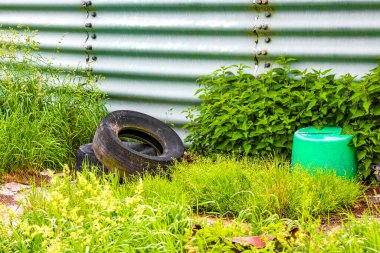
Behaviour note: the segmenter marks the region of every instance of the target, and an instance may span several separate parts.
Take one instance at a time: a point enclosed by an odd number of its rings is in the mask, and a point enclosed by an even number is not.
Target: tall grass
[[[334,212],[338,212],[354,204],[357,199],[361,194],[362,190],[359,183],[343,179],[331,174],[318,173],[314,176],[298,167],[291,173],[289,162],[272,159],[239,159],[220,157],[216,161],[206,158],[201,158],[190,164],[186,163],[178,163],[173,167],[170,179],[160,176],[148,176],[144,178],[145,190],[145,197],[160,198],[164,200],[174,200],[184,198],[195,211],[203,213],[212,213],[224,216],[237,216],[243,210],[246,215],[257,216],[276,214],[281,217],[298,218],[305,216],[314,216]]]
[[[0,172],[25,169],[35,169],[60,167],[64,163],[74,162],[75,150],[82,144],[90,142],[97,125],[107,112],[105,106],[105,95],[100,92],[95,81],[97,77],[85,72],[83,77],[74,70],[57,69],[45,58],[40,55],[37,42],[33,41],[33,33],[28,31],[2,30],[0,34],[0,43],[2,47],[0,52]]]

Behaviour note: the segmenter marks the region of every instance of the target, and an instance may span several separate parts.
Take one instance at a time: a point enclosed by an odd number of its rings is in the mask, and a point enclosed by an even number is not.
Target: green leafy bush
[[[28,169],[55,168],[64,163],[70,163],[74,161],[75,151],[81,144],[91,142],[93,135],[98,123],[107,113],[105,106],[105,96],[97,87],[94,76],[88,73],[78,73],[73,70],[66,70],[55,68],[46,58],[42,57],[38,51],[38,43],[32,40],[34,33],[29,31],[1,30],[0,36],[0,172]]]
[[[298,129],[313,125],[319,128],[323,126],[342,126],[344,133],[356,134],[352,144],[358,147],[358,159],[360,163],[360,173],[364,177],[370,174],[369,166],[371,162],[380,162],[380,66],[374,69],[359,81],[349,74],[338,77],[329,71],[305,70],[301,71],[293,68],[288,63],[295,59],[287,59],[283,57],[277,61],[278,66],[256,77],[243,71],[248,67],[242,65],[238,66],[222,67],[210,75],[203,76],[198,80],[200,87],[197,93],[202,102],[199,106],[188,109],[187,113],[190,123],[185,126],[190,133],[186,140],[191,142],[190,150],[206,155],[211,155],[215,153],[229,153],[253,155],[278,155],[290,159],[293,133]]]

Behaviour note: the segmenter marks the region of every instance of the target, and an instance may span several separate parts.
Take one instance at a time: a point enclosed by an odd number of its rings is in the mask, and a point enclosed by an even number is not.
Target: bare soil
[[[15,199],[13,195],[6,195],[0,194],[0,204],[2,204],[8,206],[13,206],[18,205],[18,203]]]
[[[8,173],[1,175],[0,180],[0,184],[2,184],[12,182],[16,182],[18,183],[27,185],[34,184],[37,186],[41,186],[41,183],[47,183],[50,181],[50,177],[45,173],[38,171],[24,171],[20,172]]]

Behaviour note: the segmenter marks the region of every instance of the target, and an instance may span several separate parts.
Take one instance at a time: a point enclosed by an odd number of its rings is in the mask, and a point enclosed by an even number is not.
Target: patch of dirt
[[[358,202],[352,207],[343,211],[344,214],[331,214],[322,218],[321,225],[321,229],[326,230],[330,230],[333,228],[340,227],[342,223],[348,221],[347,212],[353,215],[357,218],[361,218],[365,215],[380,219],[380,186],[371,186],[365,191],[363,196],[359,198]]]
[[[361,197],[356,205],[351,209],[350,210],[352,214],[359,218],[366,214],[373,216],[380,217],[380,186],[370,186],[365,192],[364,196]]]
[[[25,193],[30,189],[32,184],[36,185],[38,189],[42,184],[46,185],[50,182],[51,178],[48,174],[48,171],[37,172],[31,171],[22,171],[22,172],[3,174],[0,178],[0,207],[5,206],[9,208],[15,212],[15,214],[19,215],[23,213],[23,207],[19,205],[19,201],[24,199]],[[1,207],[0,209],[0,216],[1,214]]]
[[[0,184],[8,183],[11,182],[15,182],[20,183],[25,185],[29,185],[34,183],[36,186],[40,187],[42,183],[45,184],[49,182],[50,178],[45,171],[41,172],[37,171],[19,171],[21,172],[8,173],[1,175],[0,180]]]
[[[0,204],[2,204],[6,206],[15,206],[19,204],[18,201],[15,200],[13,195],[6,195],[0,194]]]

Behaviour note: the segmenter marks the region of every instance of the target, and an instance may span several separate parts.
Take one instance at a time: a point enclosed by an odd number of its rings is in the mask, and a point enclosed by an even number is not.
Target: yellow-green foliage
[[[118,178],[99,179],[92,173],[77,174],[74,183],[68,172],[67,166],[63,177],[53,176],[50,186],[39,191],[35,188],[25,202],[26,212],[22,217],[11,216],[10,223],[5,222],[1,223],[0,248],[3,252],[173,252],[182,247],[182,240],[185,235],[185,228],[189,226],[188,215],[188,209],[174,203],[156,203],[152,205],[146,204],[142,197],[143,183],[139,182],[132,197],[123,196],[124,188],[118,185]]]

